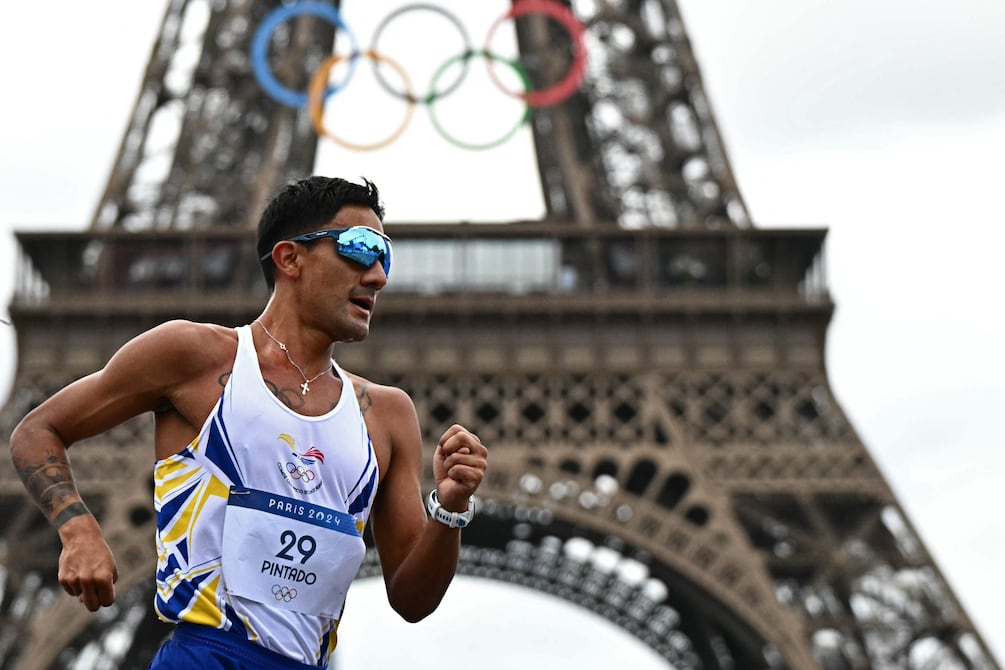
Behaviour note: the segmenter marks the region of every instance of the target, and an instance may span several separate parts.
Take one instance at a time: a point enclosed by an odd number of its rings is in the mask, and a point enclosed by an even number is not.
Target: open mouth
[[[372,311],[374,302],[373,298],[363,297],[356,297],[349,299],[353,304],[367,311]]]

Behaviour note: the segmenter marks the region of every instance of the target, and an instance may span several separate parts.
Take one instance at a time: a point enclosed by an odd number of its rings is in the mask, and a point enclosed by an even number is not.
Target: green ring
[[[425,101],[432,124],[441,137],[457,147],[470,150],[483,150],[498,147],[510,139],[524,124],[528,122],[532,114],[531,106],[526,102],[524,112],[517,124],[500,138],[486,143],[474,144],[461,141],[448,134],[439,122],[433,110],[434,98],[427,96]],[[533,85],[526,71],[519,62],[498,56],[487,50],[466,51],[451,58],[444,62],[434,74],[431,80],[429,90],[435,91],[437,82],[450,65],[463,59],[466,60],[476,55],[495,61],[504,63],[512,68],[522,80],[525,93],[530,91]]]

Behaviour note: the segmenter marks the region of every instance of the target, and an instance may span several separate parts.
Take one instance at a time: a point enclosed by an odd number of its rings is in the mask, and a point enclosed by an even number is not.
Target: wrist
[[[443,508],[449,512],[463,513],[467,511],[471,504],[471,499],[466,496],[459,496],[455,494],[448,493],[447,495],[441,495],[438,488],[434,488],[431,493],[435,495],[437,501]]]
[[[50,520],[50,522],[64,542],[79,532],[91,532],[98,526],[97,521],[83,502],[75,502],[65,507]]]
[[[464,509],[460,511],[451,511],[442,505],[437,496],[437,492],[434,488],[429,494],[426,500],[426,508],[429,515],[434,520],[451,528],[463,528],[469,525],[474,516],[475,510],[475,501],[473,497],[468,498],[464,505]]]

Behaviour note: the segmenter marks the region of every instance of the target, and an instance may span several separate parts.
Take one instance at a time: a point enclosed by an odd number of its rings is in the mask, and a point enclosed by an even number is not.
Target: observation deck
[[[389,224],[385,227],[395,243],[392,280],[381,294],[379,315],[407,313],[495,314],[501,312],[627,314],[775,311],[828,314],[832,307],[825,280],[822,253],[826,229],[587,229],[564,223],[516,222],[507,224]],[[221,229],[176,231],[17,232],[20,249],[11,314],[19,326],[36,315],[95,318],[144,313],[157,320],[178,317],[232,321],[258,312],[267,296],[252,235],[245,231]]]
[[[458,370],[489,374],[502,369],[537,374],[576,373],[608,365],[625,372],[685,368],[732,370],[767,368],[822,371],[826,331],[833,309],[825,278],[822,248],[827,229],[589,229],[563,222],[517,222],[502,224],[461,223],[455,224],[396,223],[385,226],[395,245],[391,281],[381,293],[370,336],[362,343],[337,348],[339,362],[376,380],[400,383],[417,370],[448,375]],[[56,386],[99,369],[125,341],[165,320],[183,318],[235,326],[252,321],[268,298],[252,232],[221,228],[212,230],[148,231],[20,232],[16,287],[9,311],[18,333],[20,389],[16,389],[0,423],[11,425]]]

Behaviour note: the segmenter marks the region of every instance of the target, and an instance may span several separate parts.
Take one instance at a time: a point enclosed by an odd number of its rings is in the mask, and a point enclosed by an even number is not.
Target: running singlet
[[[328,413],[314,418],[297,414],[272,394],[263,381],[249,325],[238,328],[238,348],[233,370],[217,404],[198,435],[183,451],[155,464],[155,500],[158,556],[156,614],[167,623],[189,622],[231,632],[308,665],[326,666],[333,651],[346,592],[366,553],[362,535],[378,480],[376,459],[351,382],[337,364],[333,367],[343,382],[339,403]]]

